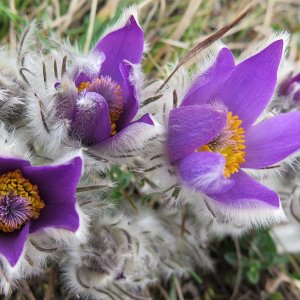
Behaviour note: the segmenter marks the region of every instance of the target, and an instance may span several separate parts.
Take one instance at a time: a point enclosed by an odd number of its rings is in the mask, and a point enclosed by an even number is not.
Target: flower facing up
[[[170,163],[176,166],[177,171],[183,183],[207,196],[208,200],[216,210],[224,216],[236,217],[241,223],[254,222],[264,223],[269,216],[266,209],[276,209],[280,207],[279,197],[275,192],[262,185],[246,173],[246,169],[264,169],[279,162],[300,148],[300,141],[298,137],[300,130],[300,113],[296,112],[283,114],[254,124],[266,107],[274,92],[277,79],[277,72],[283,50],[283,40],[279,39],[274,42],[257,54],[236,65],[231,51],[225,48],[220,51],[214,63],[205,74],[199,76],[191,86],[182,101],[180,107],[172,110],[169,116],[167,149]]]
[[[79,157],[65,164],[49,166],[32,166],[28,161],[14,158],[0,157],[0,252],[7,260],[11,266],[16,265],[21,256],[29,234],[34,233],[49,228],[59,228],[75,232],[79,227],[79,217],[75,207],[75,195],[77,184],[81,175],[82,162]]]

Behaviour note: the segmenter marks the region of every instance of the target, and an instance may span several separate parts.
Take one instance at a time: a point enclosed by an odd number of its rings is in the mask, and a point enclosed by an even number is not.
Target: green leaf
[[[226,254],[225,252],[224,258],[226,262],[230,265],[234,267],[237,267],[237,257],[236,252],[227,252]]]
[[[176,300],[176,293],[174,280],[172,278],[172,283],[169,293],[169,300]]]
[[[258,283],[260,278],[260,274],[259,269],[254,266],[251,266],[247,271],[246,276],[249,282],[253,284],[257,284]]]
[[[203,282],[201,278],[197,273],[192,270],[190,270],[188,271],[191,276],[198,284],[202,284]]]
[[[292,273],[291,275],[290,273],[291,277],[292,277],[297,280],[300,280],[300,274],[296,273]]]
[[[269,300],[283,300],[284,299],[282,294],[280,292],[276,292],[272,294],[269,298]]]

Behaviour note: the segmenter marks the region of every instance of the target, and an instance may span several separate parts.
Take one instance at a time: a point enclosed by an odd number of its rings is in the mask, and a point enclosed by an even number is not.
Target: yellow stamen
[[[39,191],[37,185],[33,185],[29,180],[23,177],[20,170],[15,171],[6,173],[0,176],[0,195],[3,196],[10,194],[28,199],[30,203],[30,218],[37,219],[40,215],[40,210],[46,206],[42,200],[39,195]],[[0,222],[0,230],[6,232],[11,232],[19,228],[24,224],[20,224],[18,228],[11,228],[10,226]]]
[[[226,143],[222,142],[218,143],[218,139],[220,135],[215,138],[214,140],[198,149],[197,151],[204,151],[217,152],[221,154],[225,157],[226,161],[225,165],[224,172],[225,177],[229,177],[234,173],[238,172],[240,166],[245,160],[245,153],[246,155],[245,149],[244,130],[241,126],[242,122],[237,116],[233,116],[232,112],[228,112],[227,119],[226,129],[229,133]]]
[[[77,89],[79,93],[83,91],[85,89],[86,89],[90,86],[90,82],[82,82],[78,88]]]

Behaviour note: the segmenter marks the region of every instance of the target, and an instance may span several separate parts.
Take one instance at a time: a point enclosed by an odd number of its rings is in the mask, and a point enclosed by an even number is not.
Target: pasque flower
[[[213,65],[196,79],[185,95],[179,108],[173,109],[169,116],[167,149],[170,163],[176,166],[177,171],[184,184],[206,195],[225,215],[231,210],[266,208],[278,208],[280,204],[278,195],[273,191],[262,185],[246,173],[246,169],[264,169],[279,162],[300,148],[299,134],[300,130],[300,112],[289,113],[283,114],[255,123],[266,107],[274,92],[277,79],[277,73],[283,50],[283,40],[279,39],[272,43],[260,52],[236,65],[231,51],[226,48],[221,49]]]
[[[79,226],[79,217],[75,207],[75,195],[77,184],[81,175],[82,162],[79,156],[66,164],[46,166],[31,166],[30,161],[13,158],[0,157],[0,252],[7,260],[11,266],[16,265],[22,253],[29,234],[48,228],[59,228],[75,232]]]
[[[49,44],[40,44],[37,40],[35,24],[31,25],[24,34],[25,43],[19,45],[21,62],[19,66],[23,81],[26,87],[25,113],[30,133],[26,138],[39,145],[39,154],[56,159],[63,153],[83,148],[84,154],[90,157],[102,157],[97,162],[98,167],[105,168],[114,163],[132,162],[139,152],[158,132],[160,127],[155,125],[147,111],[142,115],[138,109],[144,95],[144,80],[140,64],[143,56],[144,46],[144,34],[135,17],[136,9],[132,8],[124,11],[117,23],[108,29],[89,54],[81,54],[68,44],[60,45],[52,40],[53,48],[49,52]],[[36,51],[38,45],[43,49]]]
[[[138,97],[137,84],[134,78],[134,67],[141,62],[143,54],[144,44],[144,35],[134,16],[131,15],[124,26],[107,34],[98,42],[90,55],[90,59],[82,66],[75,64],[71,72],[71,77],[76,87],[77,91],[73,102],[67,101],[60,103],[61,110],[58,113],[70,119],[70,132],[72,137],[81,141],[84,146],[93,146],[101,143],[109,139],[116,140],[126,127],[138,125],[135,123],[130,123],[137,113],[138,107]],[[153,124],[149,116],[145,115],[138,122]],[[56,86],[58,90],[64,85],[57,82]],[[95,68],[98,60],[99,68]],[[64,105],[68,102],[70,105]]]

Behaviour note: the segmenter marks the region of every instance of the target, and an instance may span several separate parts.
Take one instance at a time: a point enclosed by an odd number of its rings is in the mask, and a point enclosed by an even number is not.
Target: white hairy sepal
[[[145,264],[146,257],[140,258],[142,252],[147,251],[137,235],[132,232],[133,227],[128,228],[130,221],[126,216],[113,217],[103,216],[98,224],[93,224],[94,232],[89,243],[96,243],[95,247],[91,244],[72,246],[69,251],[70,258],[64,269],[65,271],[65,283],[68,289],[75,293],[78,293],[84,296],[91,296],[97,299],[100,295],[105,298],[107,294],[111,295],[111,289],[115,293],[124,296],[121,290],[124,289],[130,294],[139,294],[152,280],[147,275],[149,271],[149,266],[152,270],[151,261]],[[103,261],[103,266],[88,261],[94,257],[90,255],[95,252],[96,257],[102,257],[100,261]],[[120,281],[117,276],[124,277]],[[98,240],[100,236],[104,241]]]
[[[66,288],[85,297],[91,296],[96,299],[117,294],[123,298],[129,295],[140,296],[144,288],[162,278],[166,278],[175,273],[179,275],[183,274],[196,263],[203,268],[211,268],[210,261],[198,245],[204,245],[206,240],[205,229],[201,230],[187,219],[186,226],[187,233],[180,234],[181,214],[176,210],[163,210],[158,213],[144,208],[139,208],[139,214],[133,219],[121,214],[114,216],[104,215],[92,224],[92,235],[89,243],[72,246],[69,250],[69,259],[64,267]],[[102,265],[98,263],[93,259],[98,257]],[[115,275],[121,275],[125,278],[119,279]],[[102,238],[97,242],[98,237]]]
[[[33,21],[28,30],[23,31],[25,35],[22,39],[22,49],[20,43],[18,58],[19,80],[22,80],[27,92],[25,99],[25,104],[26,114],[25,123],[26,127],[20,130],[27,138],[28,141],[34,144],[38,148],[42,148],[47,149],[49,153],[53,153],[53,157],[59,156],[59,152],[63,146],[70,144],[68,138],[68,132],[69,124],[68,120],[58,118],[57,105],[57,90],[54,83],[61,82],[69,97],[72,98],[77,90],[74,84],[65,77],[67,64],[74,59],[74,54],[71,48],[69,49],[64,45],[59,45],[50,40],[57,48],[50,51],[43,45],[36,46],[39,42],[36,25]],[[33,47],[39,49],[44,46],[43,50],[32,51]]]
[[[105,141],[98,145],[91,147],[87,149],[87,154],[90,154],[99,162],[98,167],[102,166],[102,169],[105,170],[113,163],[121,165],[124,164],[132,164],[135,159],[142,157],[148,153],[151,153],[152,149],[152,142],[160,135],[161,131],[161,126],[156,122],[152,118],[154,125],[149,124],[142,122],[137,122],[129,125],[121,131],[120,130],[119,135],[115,136],[115,139],[109,139]]]
[[[278,207],[274,207],[257,200],[253,201],[254,199],[245,200],[241,205],[237,206],[236,204],[231,205],[226,205],[219,201],[210,198],[200,193],[189,188],[185,187],[182,193],[182,197],[187,203],[191,203],[199,213],[205,223],[210,224],[210,230],[217,232],[225,232],[233,235],[244,232],[252,228],[258,228],[267,227],[271,225],[286,221],[286,217],[281,205]],[[222,230],[221,226],[225,226],[226,230]]]
[[[0,157],[17,158],[27,160],[29,159],[30,155],[29,151],[26,146],[24,142],[23,144],[15,133],[15,131],[13,130],[8,131],[3,123],[0,123]]]
[[[285,222],[287,219],[281,205],[277,208],[262,203],[255,206],[249,198],[249,203],[247,206],[246,200],[244,207],[229,207],[196,191],[192,191],[191,189],[183,189],[181,193],[181,202],[191,206],[196,216],[197,224],[197,228],[206,228],[206,231],[208,240],[212,239],[216,237],[218,238],[226,236],[239,236],[254,228],[265,228],[278,223]]]
[[[30,90],[27,98],[26,109],[28,125],[28,134],[29,138],[36,145],[48,150],[49,153],[55,153],[61,151],[61,147],[71,144],[68,135],[68,130],[70,125],[68,120],[57,116],[60,112],[57,111],[57,91],[54,87],[54,83],[59,80],[51,78],[48,74],[47,85],[46,87],[41,75],[42,74],[34,75],[40,79],[34,79],[34,85]],[[72,98],[77,91],[73,83],[68,80],[62,80],[62,85],[68,94],[68,97]],[[37,71],[33,70],[35,66],[31,66],[32,71],[35,74],[41,69],[42,64],[37,63]],[[47,61],[53,63],[53,59],[49,58]],[[28,74],[27,76],[30,83],[32,80]]]
[[[77,202],[81,210],[92,219],[97,218],[106,211],[108,214],[114,206],[110,198],[110,195],[114,185],[107,174],[98,169],[98,164],[90,166],[88,165],[90,162],[88,158],[86,159],[89,161],[85,161],[85,172],[81,179],[79,184],[77,188],[77,192],[76,196]]]
[[[25,87],[18,78],[18,74],[16,66],[16,61],[15,57],[11,56],[5,48],[0,48],[0,67],[1,71],[0,78],[0,103],[1,107],[0,116],[0,120],[11,126],[21,126],[23,117],[24,105],[25,91],[26,93]]]

